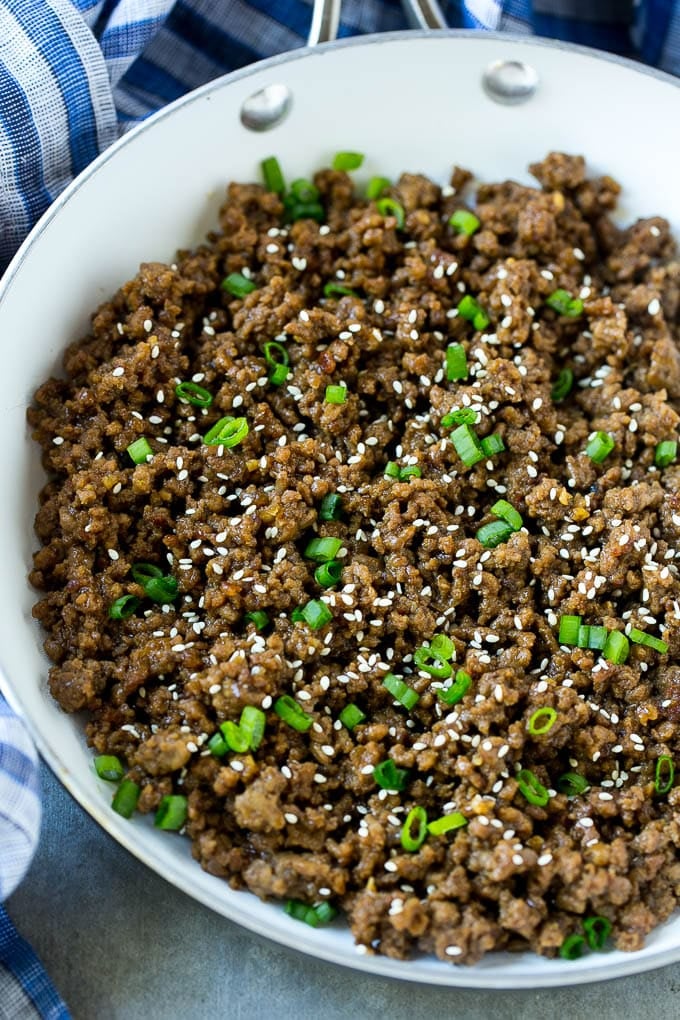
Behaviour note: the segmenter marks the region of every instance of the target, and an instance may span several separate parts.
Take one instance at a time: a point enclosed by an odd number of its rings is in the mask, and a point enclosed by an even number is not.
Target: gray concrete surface
[[[333,1020],[379,1018],[390,1020],[437,1020],[448,1017],[470,1020],[547,1020],[554,1017],[564,1020],[634,1020],[648,1016],[654,1020],[676,1020],[680,1015],[680,965],[614,981],[580,987],[519,992],[429,988],[361,974],[308,958],[244,931],[178,892],[106,836],[44,768],[45,819],[39,851],[27,878],[6,906],[18,927],[34,945],[77,1020],[215,1020],[218,1016],[236,1020]]]

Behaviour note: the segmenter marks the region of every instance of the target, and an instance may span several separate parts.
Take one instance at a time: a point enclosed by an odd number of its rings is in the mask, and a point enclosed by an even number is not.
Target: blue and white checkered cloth
[[[37,755],[27,732],[0,695],[0,904],[8,897],[23,877],[30,863],[38,838],[41,813]],[[47,976],[43,967],[28,943],[18,935],[4,910],[0,905],[0,1018],[67,1020],[69,1013]]]
[[[0,273],[32,225],[67,183],[124,130],[182,94],[224,73],[269,55],[305,45],[311,22],[312,0],[0,0]],[[680,73],[680,0],[442,0],[450,27],[482,28],[543,35],[588,44],[640,59],[674,73]],[[339,35],[346,36],[407,27],[399,0],[343,0]]]
[[[0,0],[0,273],[37,219],[67,184],[127,128],[188,91],[220,75],[264,57],[305,45],[311,22],[312,0]],[[680,75],[680,0],[443,0],[449,26],[533,33],[611,50]],[[26,871],[37,840],[40,814],[36,756],[26,733],[0,696],[0,903],[7,897]],[[0,906],[0,1020],[42,1017],[65,1020],[70,1016],[32,950],[17,934]],[[406,28],[400,0],[343,0],[339,36]]]

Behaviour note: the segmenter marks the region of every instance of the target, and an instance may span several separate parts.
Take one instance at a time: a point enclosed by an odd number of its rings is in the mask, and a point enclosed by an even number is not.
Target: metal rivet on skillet
[[[538,75],[534,68],[523,62],[511,60],[493,62],[485,71],[482,79],[484,89],[491,99],[497,102],[509,105],[522,103],[533,97],[539,82]]]
[[[290,110],[292,103],[292,95],[290,89],[284,84],[276,83],[267,86],[248,97],[243,103],[240,115],[241,122],[247,128],[254,131],[266,131],[281,123]]]

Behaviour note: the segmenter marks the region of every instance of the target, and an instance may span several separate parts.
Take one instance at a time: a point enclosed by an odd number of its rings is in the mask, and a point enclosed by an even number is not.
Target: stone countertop
[[[438,1020],[447,1016],[472,1020],[544,1020],[553,1015],[565,1020],[641,1018],[649,1014],[656,1020],[675,1020],[680,1014],[680,969],[675,965],[628,978],[570,988],[520,991],[489,991],[429,987],[363,974],[313,959],[252,934],[188,898],[132,857],[97,826],[43,765],[44,819],[40,847],[28,876],[6,906],[16,925],[34,946],[77,1020],[210,1020],[223,1016],[233,1020],[336,1020],[386,1017],[390,1020]]]

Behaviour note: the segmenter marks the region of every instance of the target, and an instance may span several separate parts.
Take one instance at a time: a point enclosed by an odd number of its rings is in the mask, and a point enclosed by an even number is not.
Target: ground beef
[[[479,227],[471,236],[453,231],[448,217],[464,207],[469,173],[456,168],[447,187],[407,173],[387,193],[404,211],[404,221],[359,196],[346,173],[324,170],[315,177],[325,218],[290,221],[280,197],[255,185],[229,185],[218,232],[171,265],[147,264],[93,315],[91,332],[65,354],[65,376],[40,387],[28,416],[49,476],[35,524],[41,544],[30,579],[43,594],[34,611],[45,630],[52,693],[65,711],[88,710],[87,736],[95,752],[118,755],[141,790],[139,811],[154,812],[166,794],[186,795],[192,852],[206,870],[263,897],[331,902],[347,916],[359,949],[402,958],[423,950],[455,963],[474,963],[490,950],[530,948],[550,957],[594,914],[611,921],[614,946],[633,951],[675,908],[680,892],[680,791],[655,792],[657,762],[680,754],[680,587],[676,562],[680,524],[680,467],[655,465],[656,444],[676,437],[680,418],[679,265],[666,221],[655,216],[622,229],[609,218],[620,188],[612,178],[588,179],[583,158],[554,153],[531,169],[541,189],[506,181],[477,188]],[[632,642],[624,662],[557,640],[563,614],[621,633],[634,627],[664,641],[667,653]],[[449,636],[471,687],[456,705],[442,699],[445,684],[413,660],[436,634]],[[266,713],[265,735],[257,749],[217,756],[206,745],[226,720],[237,724],[246,705]],[[444,416],[467,409],[477,438],[500,437],[504,449],[466,467]],[[323,590],[304,551],[314,536],[341,538],[339,583]],[[430,821],[460,812],[462,825],[406,850],[401,838],[406,816],[417,805]],[[487,549],[476,535],[500,497],[519,510],[524,525]],[[137,563],[150,563],[177,580],[177,598],[154,603],[130,572]],[[201,440],[220,417],[245,418],[249,430],[237,446],[207,445]],[[282,385],[271,385],[262,346],[273,339],[286,346],[291,371]],[[282,695],[294,697],[312,725],[293,729],[273,709]],[[453,342],[466,349],[468,377],[448,381],[445,350]],[[175,386],[190,379],[213,395],[209,409],[179,400]],[[373,770],[388,759],[406,773],[399,791],[380,788]],[[491,321],[480,331],[457,310],[463,295],[473,296]],[[293,611],[321,599],[332,619],[315,630]],[[583,452],[593,432],[612,437],[615,449],[599,464]],[[409,711],[383,686],[389,672],[419,695]],[[256,288],[237,298],[219,285],[231,272],[244,274]],[[576,376],[572,392],[556,403],[550,389],[564,367]],[[111,620],[108,608],[126,594],[140,599],[137,613]],[[544,735],[532,735],[528,721],[541,708],[554,710],[554,723]],[[547,299],[559,288],[583,304],[560,316]],[[321,520],[321,501],[332,492],[342,499],[339,519]],[[519,770],[530,770],[547,795],[528,800]],[[579,773],[588,787],[571,797],[558,780],[566,772]],[[126,448],[144,436],[153,454],[135,466]],[[351,703],[366,717],[350,730],[338,718]],[[328,385],[347,387],[344,403],[326,401]],[[247,615],[259,611],[270,621],[261,632]],[[385,474],[388,462],[418,471]]]

